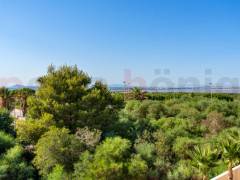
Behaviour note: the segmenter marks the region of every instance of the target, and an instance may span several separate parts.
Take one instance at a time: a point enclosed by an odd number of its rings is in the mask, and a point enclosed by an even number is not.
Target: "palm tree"
[[[216,167],[218,163],[219,154],[217,150],[218,149],[213,148],[209,145],[204,145],[206,146],[197,146],[195,147],[193,152],[191,152],[190,156],[192,160],[192,164],[199,172],[202,177],[202,180],[207,180],[210,178],[208,177],[209,171],[210,169]]]
[[[4,108],[9,109],[10,104],[11,94],[9,90],[10,89],[4,88],[6,87],[1,87],[0,90],[0,108]]]
[[[131,89],[131,95],[133,99],[134,97],[134,99],[142,101],[142,100],[146,99],[146,93],[142,91],[142,89],[138,87],[135,87]]]
[[[228,162],[228,178],[229,180],[233,180],[233,172],[232,168],[233,168],[235,162],[237,162],[240,158],[240,134],[237,130],[231,129],[225,137],[224,136],[220,143],[222,148],[222,155],[223,159],[227,164]]]
[[[15,101],[18,101],[21,109],[23,113],[23,115],[25,115],[27,110],[27,98],[35,93],[35,91],[31,89],[27,88],[22,88],[24,89],[19,89],[14,91],[13,94],[14,98],[15,96]]]

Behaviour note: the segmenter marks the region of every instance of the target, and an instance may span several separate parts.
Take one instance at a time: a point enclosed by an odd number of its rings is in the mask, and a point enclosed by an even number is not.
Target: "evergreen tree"
[[[43,114],[46,113],[53,115],[54,121],[55,119],[57,125],[61,127],[66,127],[73,131],[75,131],[77,127],[83,127],[87,126],[90,128],[94,128],[98,129],[103,130],[109,129],[117,119],[117,111],[122,103],[119,99],[114,98],[109,91],[106,86],[99,82],[97,82],[91,86],[91,78],[85,73],[77,68],[77,66],[69,67],[71,66],[63,66],[56,70],[53,66],[49,66],[48,73],[44,76],[40,77],[38,81],[40,85],[36,93],[36,96],[29,98],[28,102],[29,106],[28,114],[30,118],[36,119],[40,119]]]

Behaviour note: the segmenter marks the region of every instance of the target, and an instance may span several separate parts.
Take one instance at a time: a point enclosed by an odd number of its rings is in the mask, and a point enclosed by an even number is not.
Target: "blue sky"
[[[130,69],[133,77],[138,76],[142,77],[148,85],[160,75],[153,74],[155,69],[170,70],[168,75],[161,73],[174,81],[180,77],[195,77],[201,80],[205,78],[205,69],[212,69],[212,77],[215,81],[222,77],[240,77],[240,1],[236,0],[139,0],[40,0],[0,0],[0,63],[1,67],[0,78],[18,77],[26,84],[30,79],[46,73],[47,66],[52,63],[56,65],[67,64],[72,65],[76,64],[82,69],[94,77],[102,77],[109,83],[120,84],[124,79],[124,69]]]

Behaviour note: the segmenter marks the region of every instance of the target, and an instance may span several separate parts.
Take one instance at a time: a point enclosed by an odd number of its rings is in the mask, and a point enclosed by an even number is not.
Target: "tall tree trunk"
[[[233,180],[233,172],[232,165],[233,167],[232,162],[233,161],[230,161],[228,167],[228,178],[229,180]]]

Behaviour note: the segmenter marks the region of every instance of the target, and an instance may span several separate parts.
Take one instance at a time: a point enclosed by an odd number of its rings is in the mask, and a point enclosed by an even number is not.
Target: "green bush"
[[[35,171],[34,168],[25,161],[23,156],[24,152],[23,148],[17,145],[17,146],[14,147],[10,149],[1,157],[0,162],[0,179],[6,180],[9,179],[23,180],[24,179],[34,179],[35,175]]]
[[[14,137],[11,136],[11,135],[4,133],[6,132],[0,131],[0,154],[4,153],[4,152],[15,145],[15,141]]]
[[[54,127],[51,127],[49,131],[47,132],[41,137],[36,145],[35,155],[36,153],[36,155],[33,161],[34,164],[37,168],[41,174],[41,175],[46,176],[51,172],[56,165],[60,165],[63,166],[65,171],[69,172],[73,170],[73,164],[79,159],[79,155],[85,150],[83,144],[77,139],[75,135],[70,134],[70,130],[63,128],[62,129]]]
[[[0,130],[4,131],[8,133],[13,133],[13,125],[12,127],[13,120],[10,116],[9,111],[5,109],[1,108],[0,109]]]
[[[97,146],[96,151],[93,155],[86,151],[80,158],[79,162],[75,164],[74,179],[97,179],[101,180],[108,179],[114,179],[118,180],[123,179],[146,178],[147,170],[148,168],[146,162],[139,157],[141,156],[135,156],[131,157],[130,151],[131,145],[130,141],[123,139],[119,137],[113,138],[107,138],[101,145]]]

